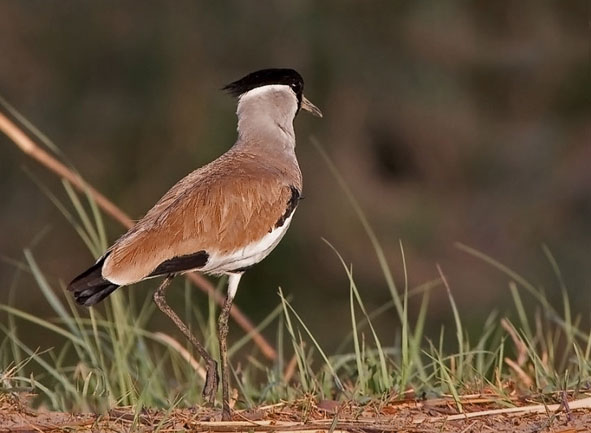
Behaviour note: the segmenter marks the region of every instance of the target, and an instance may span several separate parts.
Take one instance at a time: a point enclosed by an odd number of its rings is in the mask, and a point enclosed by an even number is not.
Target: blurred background
[[[589,312],[591,271],[591,42],[589,1],[374,1],[370,2],[306,0],[251,2],[146,1],[141,3],[7,0],[0,2],[0,94],[52,139],[84,177],[134,218],[139,218],[175,181],[229,149],[235,138],[235,100],[219,91],[222,86],[254,70],[269,67],[294,67],[306,78],[305,94],[325,113],[321,120],[303,114],[296,119],[297,151],[304,176],[304,199],[285,239],[270,257],[245,275],[236,303],[257,323],[278,304],[277,286],[293,297],[293,305],[325,347],[334,348],[350,329],[348,280],[337,258],[321,238],[330,241],[351,265],[369,311],[392,299],[370,242],[348,200],[310,139],[316,137],[335,163],[365,211],[385,251],[399,287],[404,285],[399,240],[403,243],[411,288],[438,277],[436,264],[441,264],[465,321],[478,330],[490,310],[508,311],[511,299],[506,276],[455,248],[460,241],[504,262],[547,290],[549,298],[559,300],[559,283],[541,249],[545,243],[557,259],[577,309]],[[69,202],[58,179],[22,154],[6,136],[0,134],[0,302],[6,302],[17,262],[23,262],[23,248],[31,248],[38,264],[57,290],[94,260],[74,230],[31,178],[35,178],[65,202]],[[40,316],[51,315],[32,277],[25,275],[18,281],[15,305]],[[427,324],[433,334],[452,317],[443,286],[434,288]],[[392,310],[378,321],[385,341],[393,339],[398,322]],[[114,241],[124,230],[106,216],[109,239]],[[133,288],[140,300],[151,294],[151,284]],[[181,305],[182,290],[171,290],[171,303]],[[169,326],[163,318],[154,316],[155,327]],[[243,334],[233,325],[233,339]]]

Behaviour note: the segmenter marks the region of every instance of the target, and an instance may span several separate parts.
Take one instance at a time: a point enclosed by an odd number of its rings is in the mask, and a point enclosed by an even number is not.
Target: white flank
[[[263,260],[276,246],[282,238],[289,227],[293,214],[285,220],[284,224],[280,227],[276,228],[262,238],[228,254],[220,254],[212,251],[209,255],[209,259],[206,265],[198,270],[202,272],[217,274],[221,274],[251,266]]]

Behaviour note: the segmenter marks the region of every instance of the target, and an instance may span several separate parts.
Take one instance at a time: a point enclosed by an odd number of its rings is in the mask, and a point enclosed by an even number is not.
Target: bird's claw
[[[214,405],[217,392],[219,378],[217,370],[217,364],[214,360],[207,365],[206,378],[205,383],[202,394],[203,398],[210,404]]]

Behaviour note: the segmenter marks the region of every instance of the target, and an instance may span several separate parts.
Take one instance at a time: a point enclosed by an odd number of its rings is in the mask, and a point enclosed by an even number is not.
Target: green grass
[[[514,322],[506,320],[503,328],[499,313],[492,313],[483,323],[477,337],[470,337],[462,321],[462,316],[441,268],[439,279],[413,288],[409,287],[404,250],[400,243],[404,288],[398,288],[378,238],[345,182],[323,150],[317,146],[354,209],[371,242],[392,301],[374,311],[368,311],[363,300],[363,289],[355,279],[354,268],[327,242],[348,279],[351,329],[342,334],[343,342],[335,353],[327,354],[279,288],[277,307],[257,328],[276,327],[278,358],[274,363],[265,362],[246,335],[231,345],[230,352],[235,367],[233,383],[240,391],[239,406],[246,407],[307,396],[364,401],[388,397],[404,397],[410,389],[415,396],[452,395],[461,412],[461,394],[488,391],[509,404],[508,392],[516,387],[529,394],[549,393],[565,389],[577,391],[589,387],[591,333],[582,327],[582,318],[573,315],[566,287],[556,261],[546,247],[544,251],[561,287],[563,308],[553,307],[542,290],[502,263],[465,245],[457,245],[461,250],[499,270],[508,277],[508,296],[512,297]],[[62,282],[50,283],[31,250],[24,250],[24,262],[15,264],[15,278],[11,291],[17,290],[21,273],[30,273],[51,314],[43,319],[10,305],[0,305],[6,319],[0,326],[0,391],[33,390],[38,394],[37,402],[55,410],[102,410],[117,405],[132,405],[138,412],[144,407],[177,407],[200,403],[203,379],[187,357],[193,351],[183,339],[176,345],[169,344],[172,338],[151,330],[149,324],[155,310],[148,294],[141,300],[134,299],[134,291],[117,291],[99,308],[83,310],[74,305]],[[89,197],[79,195],[68,183],[63,182],[70,203],[62,203],[49,190],[45,193],[71,224],[93,254],[97,257],[106,248],[107,239],[100,211]],[[183,317],[217,357],[216,325],[217,307],[210,298],[206,316],[196,307],[191,288],[185,281]],[[431,292],[435,288],[446,290],[454,329],[442,328],[436,337],[424,335]],[[53,347],[32,348],[26,341],[27,335],[18,330],[23,323],[41,333],[53,334],[60,342]],[[372,322],[386,314],[390,316],[392,335],[380,335]],[[520,350],[522,355],[521,370],[532,382],[527,384],[506,361],[506,356],[514,360]],[[417,314],[409,314],[410,300],[419,305]],[[294,374],[285,373],[295,361]],[[449,335],[454,344],[446,344]]]

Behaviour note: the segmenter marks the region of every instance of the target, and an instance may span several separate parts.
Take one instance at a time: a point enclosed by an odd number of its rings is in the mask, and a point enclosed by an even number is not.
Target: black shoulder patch
[[[279,219],[276,223],[274,228],[282,227],[285,222],[293,213],[298,204],[298,203],[301,198],[300,192],[295,186],[290,186],[291,191],[292,195],[288,201],[286,209],[283,215]]]
[[[155,276],[173,274],[196,269],[203,267],[207,262],[209,258],[209,254],[205,251],[202,250],[195,253],[176,257],[165,261],[158,265],[154,271],[148,276],[152,277]]]

